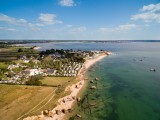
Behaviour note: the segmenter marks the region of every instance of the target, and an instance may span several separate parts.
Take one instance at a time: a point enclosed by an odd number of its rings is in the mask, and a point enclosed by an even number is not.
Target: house
[[[27,69],[23,71],[22,72],[22,73],[24,76],[28,76],[26,75],[31,76],[38,75],[43,73],[44,72],[40,69]]]
[[[30,74],[30,73],[29,69],[25,69],[27,70],[22,71],[22,75],[25,76]]]
[[[56,69],[47,69],[46,73],[47,75],[51,75],[55,76],[57,71]]]
[[[30,69],[30,74],[29,75],[31,76],[38,75],[43,73],[43,71],[39,69]]]
[[[55,54],[50,54],[49,56],[53,58],[61,58],[62,56],[62,55],[56,52]]]
[[[29,60],[23,60],[23,63],[29,63]]]
[[[16,75],[11,78],[14,80],[21,80],[19,75]]]
[[[36,64],[40,62],[41,61],[34,59],[36,60],[31,60]]]
[[[24,60],[28,58],[24,55],[23,55],[19,57],[21,58],[19,59]]]
[[[18,65],[10,64],[7,69],[11,70],[11,69],[19,67]]]

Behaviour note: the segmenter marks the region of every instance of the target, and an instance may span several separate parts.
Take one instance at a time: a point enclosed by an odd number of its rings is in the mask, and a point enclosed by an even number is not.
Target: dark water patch
[[[124,70],[126,69],[122,70],[121,71],[121,72],[128,73],[131,71],[129,70]]]
[[[139,93],[133,92],[135,93],[131,93],[132,96],[137,99],[138,98],[142,97],[143,96]]]
[[[111,104],[110,105],[112,109],[112,112],[107,116],[106,120],[118,120],[118,117],[119,119],[116,109],[117,111],[117,107],[116,104],[113,103]]]
[[[112,81],[112,85],[110,89],[109,88],[109,92],[113,95],[111,96],[116,97],[120,91],[121,92],[124,88],[125,89],[126,84],[128,86],[126,82],[123,81],[123,79],[115,74],[110,74],[110,79],[114,80]]]
[[[94,95],[98,100],[100,98],[100,94],[96,94]]]
[[[157,108],[152,108],[152,111],[157,114],[160,114],[160,110]]]
[[[125,95],[123,97],[126,99],[129,97]]]

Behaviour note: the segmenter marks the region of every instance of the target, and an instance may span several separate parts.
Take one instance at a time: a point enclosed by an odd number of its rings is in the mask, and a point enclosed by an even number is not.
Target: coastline
[[[28,117],[23,119],[26,120],[38,120],[36,119],[41,120],[65,120],[67,115],[66,112],[67,111],[72,111],[73,109],[74,104],[79,100],[80,100],[80,97],[78,95],[83,87],[84,87],[86,82],[85,78],[85,74],[88,69],[97,62],[101,60],[107,56],[109,55],[103,54],[100,55],[95,57],[87,60],[86,61],[83,65],[79,72],[77,76],[77,83],[73,84],[74,85],[69,86],[65,89],[65,93],[66,91],[70,91],[70,94],[66,96],[59,99],[58,102],[57,106],[50,111],[46,111],[46,113],[44,113],[45,111],[42,112],[41,115]],[[47,113],[47,116],[43,115]]]

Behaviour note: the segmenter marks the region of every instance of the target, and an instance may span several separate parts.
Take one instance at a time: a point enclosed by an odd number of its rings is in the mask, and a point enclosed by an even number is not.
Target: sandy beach
[[[32,49],[37,50],[41,48],[42,47],[40,47],[37,46]]]
[[[97,62],[101,60],[102,59],[108,55],[101,55],[99,56],[98,56],[92,59],[87,60],[84,64],[86,70],[87,69],[89,68]]]
[[[77,83],[67,87],[65,90],[66,91],[70,91],[70,94],[64,97],[59,99],[58,102],[57,106],[50,111],[44,111],[40,114],[42,115],[35,116],[24,118],[24,120],[65,120],[65,116],[67,112],[68,113],[74,109],[72,108],[75,103],[81,99],[78,96],[78,94],[84,85],[85,83],[84,77],[85,77],[84,75],[87,70],[93,65],[97,62],[106,57],[108,55],[103,54],[87,60],[83,65],[77,76],[78,80]]]

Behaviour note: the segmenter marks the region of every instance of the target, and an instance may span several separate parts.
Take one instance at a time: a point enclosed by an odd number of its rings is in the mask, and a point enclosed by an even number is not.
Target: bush
[[[30,80],[26,82],[26,85],[30,85],[41,86],[42,84],[42,82],[38,80]]]
[[[43,76],[41,75],[34,75],[36,76],[31,76],[30,81],[29,79],[26,83],[26,85],[30,85],[41,86],[42,84],[42,82],[38,80],[43,79]]]
[[[22,48],[20,48],[19,47],[18,52],[23,52]]]

